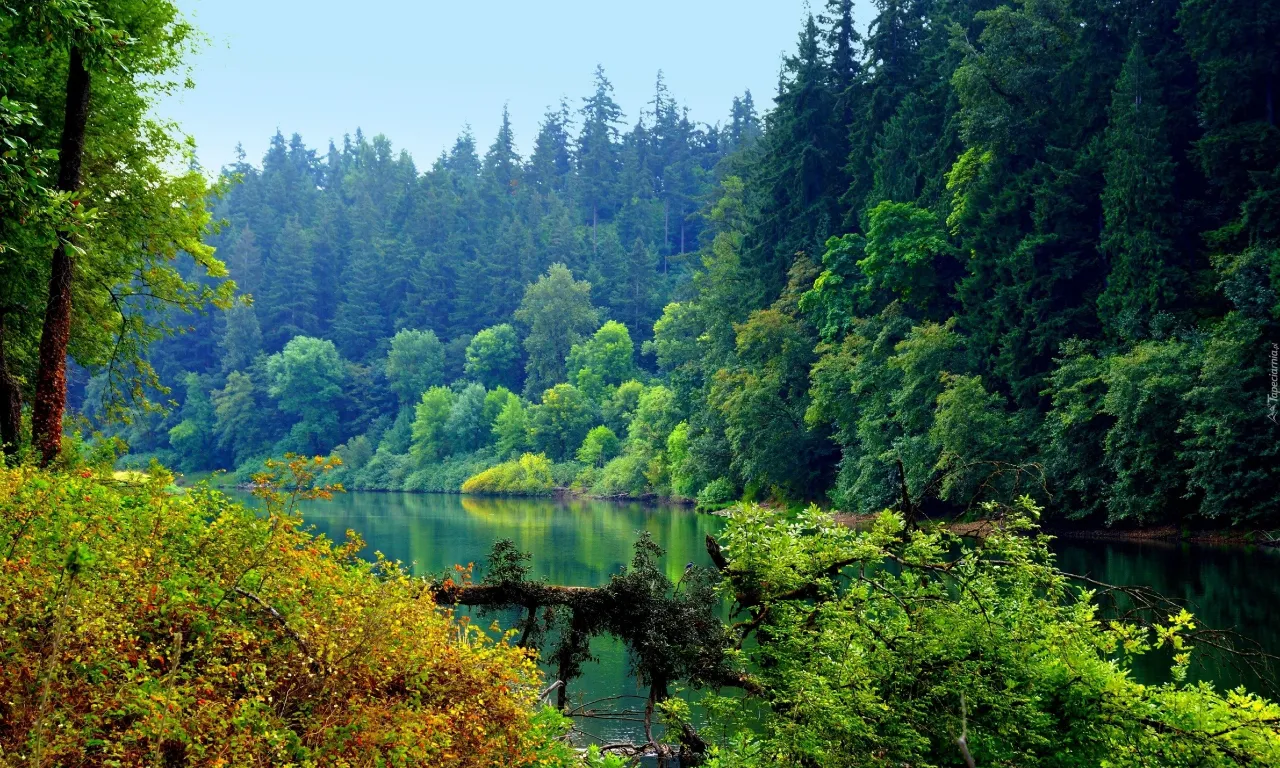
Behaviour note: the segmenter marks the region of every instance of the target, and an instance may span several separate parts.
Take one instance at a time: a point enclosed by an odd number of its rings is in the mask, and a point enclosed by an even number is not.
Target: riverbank
[[[1235,529],[1227,528],[1199,529],[1162,525],[1145,528],[1113,528],[1064,524],[1060,521],[1046,521],[1041,528],[1044,532],[1061,539],[1104,541],[1183,543],[1229,546],[1255,546],[1280,548],[1280,529]],[[594,494],[574,487],[559,486],[540,493],[465,493],[461,490],[410,490],[371,488],[348,489],[366,493],[438,494],[500,498],[542,498],[602,501],[695,507],[698,501],[690,498],[664,496],[656,493],[632,494]],[[230,472],[211,472],[177,476],[176,484],[181,487],[206,482],[212,487],[227,490],[253,491],[254,485],[247,483],[236,483]],[[958,535],[983,537],[993,523],[985,519],[947,522],[947,528]],[[834,512],[833,517],[841,524],[857,527],[874,519],[876,514],[853,514]],[[699,509],[700,512],[727,517],[727,509]]]
[[[1042,531],[1057,538],[1088,541],[1191,543],[1215,545],[1280,547],[1280,530],[1245,529],[1191,529],[1168,525],[1145,528],[1105,528],[1068,526],[1050,521],[1041,526]],[[982,537],[991,529],[993,522],[987,519],[946,522],[947,529],[954,533],[965,536]],[[866,524],[875,519],[876,515],[835,513],[833,516],[838,523],[854,527]]]
[[[1060,528],[1047,524],[1043,529],[1046,533],[1065,539],[1108,541],[1187,543],[1222,545],[1280,547],[1280,530],[1270,530],[1254,529],[1250,530],[1220,529],[1195,530],[1181,529],[1175,526],[1161,526],[1139,529],[1090,529]]]

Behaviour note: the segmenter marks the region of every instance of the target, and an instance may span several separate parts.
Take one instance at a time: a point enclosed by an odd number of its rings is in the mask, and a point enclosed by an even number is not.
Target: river
[[[348,528],[361,533],[368,545],[367,554],[377,551],[412,566],[416,574],[440,573],[457,564],[482,566],[493,541],[510,537],[521,550],[532,553],[532,576],[559,585],[600,586],[629,561],[637,531],[646,530],[667,553],[664,563],[670,579],[678,580],[688,562],[710,566],[703,539],[723,528],[724,519],[679,506],[569,499],[504,499],[437,494],[351,493],[307,505],[303,515],[321,533],[340,540]],[[1186,602],[1206,626],[1233,630],[1260,643],[1268,652],[1280,654],[1280,550],[1273,548],[1059,539],[1054,546],[1062,569],[1113,584],[1143,585]],[[570,685],[570,700],[579,703],[601,697],[625,694],[644,695],[630,676],[623,647],[609,637],[599,637],[591,645],[598,662],[585,664],[584,676]],[[1193,668],[1192,678],[1210,677],[1227,686],[1243,685],[1265,693],[1269,682],[1206,658]],[[582,722],[583,729],[601,738],[633,737],[638,727],[625,721]],[[1166,657],[1154,655],[1142,660],[1137,674],[1154,682],[1168,669]]]

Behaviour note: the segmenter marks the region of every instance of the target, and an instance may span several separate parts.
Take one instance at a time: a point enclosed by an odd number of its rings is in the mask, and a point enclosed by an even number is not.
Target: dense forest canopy
[[[906,496],[956,508],[1018,488],[1038,494],[1054,513],[1110,521],[1276,518],[1280,442],[1268,406],[1280,303],[1280,135],[1276,115],[1280,11],[1264,0],[1225,5],[1205,0],[1112,5],[1078,0],[877,2],[870,26],[859,30],[850,3],[834,0],[806,22],[782,70],[773,108],[760,119],[748,92],[719,127],[694,124],[658,76],[652,101],[626,116],[601,68],[592,94],[547,111],[528,157],[520,157],[505,113],[491,142],[466,132],[423,173],[385,137],[357,134],[320,151],[277,134],[259,168],[243,160],[223,173],[230,185],[213,210],[226,224],[212,241],[248,303],[194,321],[195,332],[153,346],[150,362],[175,389],[177,407],[117,429],[140,462],[155,454],[189,470],[253,465],[272,453],[339,451],[349,487],[457,490],[466,477],[527,452],[546,454],[552,482],[608,493],[812,498],[866,513]],[[86,387],[85,410],[93,416],[104,385],[99,375]]]
[[[149,117],[157,95],[177,89],[195,31],[166,0],[12,0],[0,8],[0,671],[0,755],[5,765],[526,765],[622,768],[624,754],[713,766],[1267,766],[1280,764],[1280,707],[1254,693],[1191,678],[1197,645],[1267,681],[1267,645],[1200,624],[1180,600],[1062,570],[1039,523],[1044,513],[1096,523],[1277,524],[1280,324],[1280,0],[1160,0],[1138,5],[1069,0],[876,0],[872,24],[860,30],[850,0],[831,0],[806,20],[765,115],[743,93],[721,126],[696,125],[658,77],[652,101],[628,118],[600,68],[591,94],[547,111],[528,158],[519,156],[507,113],[490,144],[467,131],[426,170],[361,131],[322,152],[278,133],[259,167],[242,158],[210,185],[176,126]],[[348,533],[340,544],[314,532],[299,506],[330,496],[335,479],[352,488],[540,495],[561,487],[603,496],[663,495],[734,508],[701,544],[710,567],[669,562],[649,532],[639,532],[631,561],[591,585],[548,584],[513,540],[496,541],[487,564],[419,578]],[[570,709],[569,692],[602,633],[625,646],[634,679],[649,695],[616,694]],[[608,716],[643,724],[645,742],[576,749],[568,717],[615,698],[644,702]],[[190,473],[229,467],[254,487],[255,507],[201,484],[180,488],[166,464]],[[459,604],[516,615],[518,629],[484,631]],[[1169,676],[1145,681],[1134,660],[1152,652]],[[702,688],[703,725],[682,686]],[[934,513],[966,511],[980,520],[930,521]],[[612,535],[572,517],[587,541]],[[817,504],[868,515],[852,523]]]

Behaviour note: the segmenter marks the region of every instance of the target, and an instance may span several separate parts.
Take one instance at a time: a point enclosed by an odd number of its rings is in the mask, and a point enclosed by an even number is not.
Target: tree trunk
[[[664,200],[664,239],[662,249],[664,257],[664,264],[666,255],[669,249],[669,224],[670,204],[669,200]]]
[[[573,610],[569,626],[566,630],[569,634],[568,642],[563,642],[558,657],[557,679],[562,683],[557,690],[556,709],[564,711],[567,701],[567,685],[569,680],[574,677],[571,672],[575,664],[574,655],[577,650],[585,650],[589,641],[588,627],[585,620],[580,611]]]
[[[42,465],[46,466],[56,458],[61,448],[62,422],[66,401],[66,357],[70,334],[72,303],[71,286],[74,266],[67,241],[69,233],[60,231],[52,262],[48,298],[39,349],[39,357],[32,416],[32,442],[40,453]],[[79,189],[90,95],[90,78],[79,49],[72,47],[66,86],[66,104],[59,159],[58,190],[73,193]]]
[[[16,455],[20,438],[21,420],[21,392],[16,379],[9,370],[4,348],[4,313],[0,308],[0,445],[4,456],[9,457]]]
[[[1274,102],[1274,76],[1269,74],[1267,79],[1266,98],[1266,112],[1267,122],[1272,125],[1276,125]]]

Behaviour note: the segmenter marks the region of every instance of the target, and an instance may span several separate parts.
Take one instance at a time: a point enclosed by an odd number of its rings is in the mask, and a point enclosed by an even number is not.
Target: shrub
[[[708,761],[709,768],[920,766],[1018,766],[1022,768],[1081,768],[1085,766],[1207,768],[1280,765],[1280,706],[1239,688],[1222,692],[1207,682],[1185,682],[1194,647],[1202,640],[1218,647],[1216,631],[1203,629],[1178,602],[1143,597],[1145,609],[1126,607],[1104,622],[1092,586],[1058,570],[1048,541],[1034,524],[1041,511],[1025,496],[1012,507],[984,506],[993,525],[975,540],[935,527],[911,530],[902,516],[888,511],[856,531],[813,506],[799,514],[748,505],[734,511],[719,539],[727,560],[721,594],[742,596],[750,620],[736,624],[732,640],[765,696],[762,701],[709,696],[703,701],[733,748]],[[1171,683],[1143,685],[1134,678],[1135,658],[1159,649],[1171,657]]]
[[[613,431],[606,426],[601,425],[594,428],[589,431],[577,453],[578,461],[597,467],[602,467],[619,453],[621,443]]]
[[[397,454],[384,447],[378,447],[372,458],[363,468],[349,475],[350,479],[345,481],[345,487],[351,490],[401,490],[412,466],[411,457],[407,454]]]
[[[265,516],[203,486],[178,496],[163,491],[172,477],[156,466],[142,484],[125,484],[88,469],[54,474],[25,467],[0,470],[0,636],[4,659],[0,667],[0,753],[32,765],[435,765],[466,766],[567,764],[564,745],[551,742],[563,731],[563,719],[533,711],[541,680],[530,655],[441,610],[422,587],[394,562],[361,560],[359,539],[339,544],[311,535],[293,509],[297,499],[321,495],[309,490],[321,461],[295,460],[284,470],[300,490],[293,494],[267,491]]]
[[[577,478],[583,473],[584,464],[575,461],[553,462],[551,468],[552,481],[555,488],[567,488],[573,485]]]
[[[398,489],[412,492],[458,493],[467,479],[492,465],[496,458],[491,452],[481,451],[473,454],[456,455],[424,466],[412,472]]]
[[[696,510],[701,511],[716,511],[732,505],[739,497],[737,490],[733,483],[726,478],[719,478],[706,485],[696,496]]]
[[[525,453],[518,459],[505,462],[491,467],[467,479],[461,486],[463,493],[511,494],[516,495],[544,495],[550,493],[554,487],[551,462],[545,455]]]
[[[628,495],[641,495],[646,491],[647,485],[646,472],[649,467],[648,457],[634,453],[626,453],[609,462],[602,470],[593,490],[595,494],[607,496]]]

